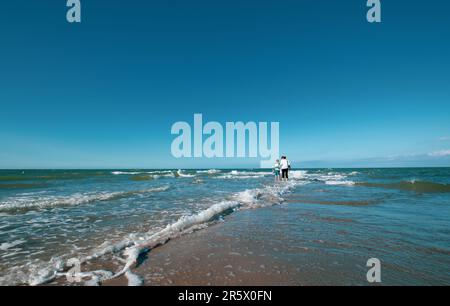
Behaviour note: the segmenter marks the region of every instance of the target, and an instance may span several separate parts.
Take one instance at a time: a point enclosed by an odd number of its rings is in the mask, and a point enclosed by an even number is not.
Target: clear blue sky
[[[366,0],[290,0],[218,0],[124,1],[82,0],[82,24],[66,23],[66,0],[3,1],[0,13],[0,168],[88,168],[231,167],[256,165],[254,160],[175,160],[170,153],[171,136],[170,127],[176,120],[192,121],[194,112],[203,113],[205,121],[280,121],[281,151],[300,167],[391,166],[450,166],[450,2],[445,0],[416,1],[398,0],[382,1],[382,24],[369,24],[366,20]]]

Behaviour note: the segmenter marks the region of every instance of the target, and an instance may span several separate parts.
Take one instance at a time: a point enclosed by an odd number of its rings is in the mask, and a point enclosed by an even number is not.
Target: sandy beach
[[[296,275],[296,267],[286,262],[280,261],[276,255],[271,252],[263,251],[273,246],[248,243],[249,237],[242,232],[236,235],[231,223],[241,223],[246,216],[230,216],[227,223],[222,222],[214,225],[207,229],[198,231],[189,235],[174,239],[165,244],[147,253],[142,262],[138,264],[131,270],[144,278],[144,285],[175,285],[202,286],[217,285],[298,285],[298,275]],[[116,279],[104,282],[103,285],[127,285],[128,281],[124,276]]]
[[[240,211],[226,217],[226,221],[218,223],[206,229],[175,239],[146,253],[132,271],[143,278],[144,285],[222,286],[277,285],[305,285],[366,284],[365,277],[364,259],[355,262],[343,255],[325,251],[322,245],[326,243],[339,248],[339,241],[312,241],[317,247],[312,246],[308,243],[299,243],[302,238],[289,238],[287,219],[292,219],[292,213],[297,214],[299,218],[307,216],[295,205],[280,205],[253,210]],[[124,276],[113,280],[106,281],[101,285],[128,285],[128,280]],[[267,226],[268,218],[274,218],[280,227]],[[328,219],[330,223],[346,223],[352,220]],[[321,223],[325,220],[315,219]],[[336,235],[346,235],[342,232]]]

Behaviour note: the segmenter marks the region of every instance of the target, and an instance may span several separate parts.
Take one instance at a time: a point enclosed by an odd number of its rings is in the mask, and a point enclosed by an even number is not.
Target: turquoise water
[[[341,255],[368,257],[379,257],[401,272],[391,274],[391,283],[418,284],[450,284],[450,168],[423,168],[419,169],[324,169],[294,170],[288,183],[276,183],[268,170],[96,170],[0,170],[0,285],[46,283],[62,277],[68,268],[67,261],[73,257],[88,265],[94,261],[109,267],[86,275],[84,281],[106,279],[123,272],[132,281],[127,264],[135,262],[141,252],[180,235],[189,235],[190,231],[203,229],[217,222],[227,222],[228,214],[246,210],[255,210],[274,205],[281,205],[292,213],[287,220],[272,220],[266,217],[265,226],[288,228],[286,237],[267,237],[267,239],[285,240],[298,247],[323,249]],[[314,266],[315,257],[307,259]]]

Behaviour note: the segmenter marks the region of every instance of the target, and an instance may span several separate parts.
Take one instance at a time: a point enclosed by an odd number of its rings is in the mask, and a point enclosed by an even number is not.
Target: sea
[[[232,215],[246,214],[246,223],[263,223],[266,228],[277,229],[277,235],[266,235],[258,238],[261,245],[271,245],[276,239],[279,254],[288,254],[290,265],[299,268],[308,267],[309,273],[318,273],[317,284],[366,284],[365,275],[351,275],[343,279],[346,267],[330,271],[314,270],[323,260],[332,262],[334,254],[365,271],[365,259],[379,258],[382,264],[384,285],[450,285],[450,168],[382,168],[378,169],[293,169],[287,182],[276,181],[271,171],[263,169],[196,169],[26,170],[0,170],[0,285],[42,285],[55,283],[67,285],[101,285],[104,281],[125,276],[129,285],[141,285],[145,281],[133,271],[133,266],[142,259],[143,254],[181,237],[186,240],[195,232],[209,230],[219,223],[226,224]],[[283,208],[284,218],[271,213],[259,214],[269,207]],[[317,249],[321,255],[300,256],[300,250]],[[282,246],[293,251],[283,253]],[[241,227],[232,230],[246,231]],[[300,284],[302,275],[298,274]]]

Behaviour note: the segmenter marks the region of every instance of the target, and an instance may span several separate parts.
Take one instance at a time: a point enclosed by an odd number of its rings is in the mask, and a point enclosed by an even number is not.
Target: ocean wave
[[[325,181],[325,184],[328,185],[336,185],[340,186],[338,185],[350,186],[354,186],[356,183],[352,181],[337,181],[331,180],[333,181]]]
[[[9,249],[22,244],[26,242],[25,240],[15,240],[15,241],[8,243],[7,242],[3,243],[0,245],[0,249],[1,251],[5,251]]]
[[[228,174],[235,176],[265,176],[273,174],[271,173],[273,172],[263,171],[242,171],[232,170],[234,171],[230,171]]]
[[[348,178],[347,174],[334,172],[320,173],[309,173],[308,171],[300,170],[295,170],[290,172],[290,176],[295,179],[300,180],[312,182],[317,182],[324,183],[331,186],[354,186],[356,183],[353,181],[346,179]],[[348,175],[356,175],[356,172],[353,172]]]
[[[176,172],[175,176],[177,177],[186,178],[191,178],[196,176],[193,174],[188,174],[182,173],[184,172],[180,169]]]
[[[240,192],[234,195],[235,200],[241,203],[241,208],[245,209],[262,207],[269,206],[276,204],[280,204],[285,201],[281,196],[299,183],[291,181],[282,184],[278,184],[269,186],[262,188],[251,189]]]
[[[356,183],[357,186],[372,187],[390,189],[395,189],[407,191],[412,191],[420,193],[450,193],[450,184],[445,184],[432,182],[422,181],[417,181],[411,180],[413,181],[404,181],[396,183],[374,183],[364,182]]]
[[[159,175],[163,176],[165,175],[169,176],[173,176],[173,171],[169,170],[154,170],[150,171],[112,171],[111,174],[114,175],[144,175],[148,174],[153,175]]]
[[[290,176],[296,179],[300,179],[304,180],[315,181],[325,182],[328,181],[339,181],[347,179],[347,175],[340,173],[331,172],[325,173],[311,173],[307,171],[303,170],[293,170],[289,172]]]
[[[111,173],[111,174],[116,175],[134,175],[146,173],[147,172],[135,172],[119,171],[114,171],[112,172]]]
[[[264,176],[256,175],[241,175],[237,176],[229,174],[224,174],[226,175],[223,175],[215,177],[217,179],[242,179],[259,179],[263,177]]]
[[[129,179],[132,181],[144,181],[155,180],[159,179],[163,177],[174,177],[176,176],[172,173],[174,172],[171,172],[167,174],[148,174],[136,175],[132,175]]]
[[[142,173],[151,174],[161,174],[159,175],[168,174],[173,174],[173,171],[171,170],[154,170],[150,171],[147,171]]]
[[[227,173],[223,173],[223,174],[216,177],[214,178],[221,179],[253,179],[262,178],[267,176],[272,175],[272,172],[266,172],[268,171],[263,172],[255,171],[240,171],[234,170]]]
[[[290,173],[289,173],[292,178],[297,179],[303,179],[307,178],[308,171],[302,170],[291,170]]]
[[[160,187],[151,188],[140,190],[116,192],[102,192],[82,193],[78,193],[67,196],[43,196],[35,197],[31,196],[23,197],[14,197],[4,201],[0,202],[0,212],[16,211],[42,209],[67,206],[74,206],[93,203],[124,198],[140,194],[165,191],[170,187],[168,186],[164,186]]]
[[[102,270],[83,272],[71,277],[78,276],[83,279],[87,278],[86,285],[94,285],[106,280],[123,276],[127,277],[129,285],[142,285],[142,279],[131,271],[132,266],[136,263],[140,255],[172,239],[206,227],[219,217],[233,212],[238,209],[251,209],[278,204],[284,202],[282,195],[297,185],[303,183],[292,180],[283,184],[270,185],[260,188],[246,190],[232,194],[227,198],[195,214],[183,216],[175,222],[156,232],[151,231],[143,234],[130,234],[120,242],[111,245],[106,243],[91,255],[80,258],[79,263],[85,263],[100,258],[108,254],[113,254],[125,264],[117,273]],[[30,268],[28,274],[20,273],[20,282],[32,285],[44,284],[57,278],[67,276],[69,265],[67,261],[58,257],[43,265]],[[14,279],[11,274],[0,279],[0,284],[18,283],[18,278]]]
[[[221,172],[221,170],[211,169],[207,170],[197,170],[196,172],[200,174],[216,174]]]
[[[361,173],[355,171],[348,173],[331,172],[321,173],[311,173],[307,171],[302,171],[297,170],[293,171],[290,171],[290,176],[295,179],[305,181],[326,183],[326,185],[335,186],[359,186],[399,190],[410,191],[421,193],[450,193],[450,184],[439,183],[435,182],[422,181],[413,179],[408,181],[404,181],[388,183],[366,182],[360,182],[347,179],[351,176],[355,176]]]

